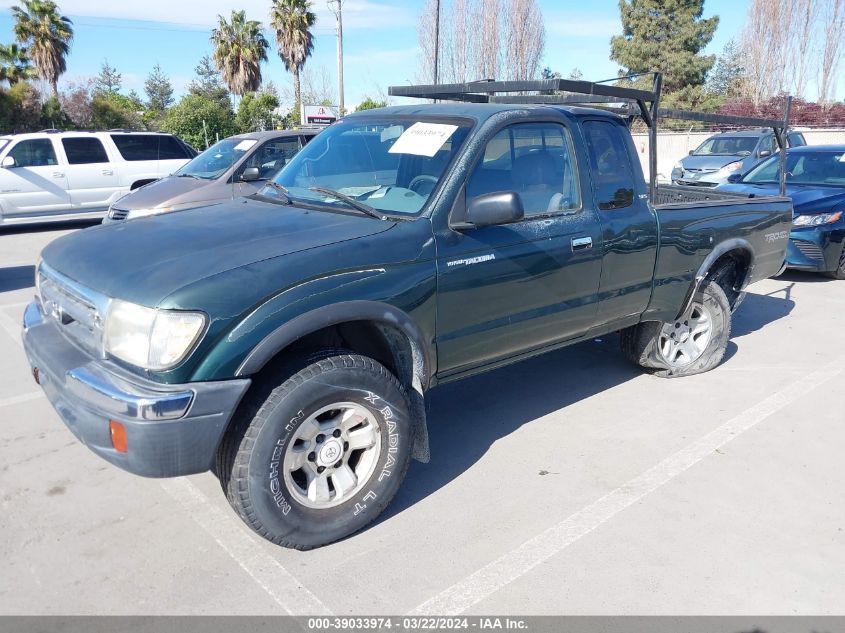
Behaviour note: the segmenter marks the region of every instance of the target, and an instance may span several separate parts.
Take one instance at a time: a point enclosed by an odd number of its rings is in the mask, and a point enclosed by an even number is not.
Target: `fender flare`
[[[406,335],[410,342],[414,363],[414,372],[420,379],[422,390],[427,389],[431,374],[431,361],[428,347],[425,343],[422,333],[416,324],[404,311],[390,304],[375,301],[355,300],[332,304],[306,312],[279,326],[258,343],[241,363],[236,372],[236,377],[248,376],[258,372],[279,352],[301,338],[324,328],[350,321],[370,321],[396,328]]]
[[[754,249],[748,241],[743,238],[733,238],[719,243],[707,256],[699,267],[693,282],[688,290],[676,319],[680,319],[690,308],[694,297],[716,261],[725,254],[735,251],[742,251],[746,253],[749,260],[748,269],[742,283],[740,290],[745,288],[754,265],[755,255]]]

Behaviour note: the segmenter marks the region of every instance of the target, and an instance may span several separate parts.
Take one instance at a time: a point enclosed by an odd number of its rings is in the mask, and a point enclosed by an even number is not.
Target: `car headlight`
[[[163,370],[173,367],[183,360],[198,340],[206,324],[206,317],[203,313],[193,312],[156,310],[120,300],[113,300],[110,305],[106,320],[104,342],[105,350],[113,356],[138,367],[153,370]]]
[[[833,223],[839,220],[842,216],[842,211],[837,212],[825,213],[820,214],[800,215],[796,216],[793,220],[793,225],[798,227],[803,226],[818,226]]]
[[[735,161],[724,166],[718,171],[723,172],[727,172],[729,173],[738,171],[742,169],[743,165],[743,161]]]
[[[161,207],[159,208],[137,209],[131,210],[127,213],[126,219],[133,219],[164,213],[171,211],[173,207]]]

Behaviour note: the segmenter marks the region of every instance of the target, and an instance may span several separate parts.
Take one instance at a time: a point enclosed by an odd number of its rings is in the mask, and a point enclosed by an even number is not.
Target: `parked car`
[[[603,110],[555,105],[438,103],[399,106],[354,113],[320,133],[254,196],[160,217],[100,226],[59,238],[44,249],[37,271],[39,298],[24,311],[24,345],[35,376],[67,426],[100,457],[140,476],[171,477],[214,469],[235,512],[260,535],[279,545],[307,549],[341,539],[372,522],[396,494],[412,457],[428,459],[424,397],[429,388],[614,331],[621,331],[622,350],[629,359],[659,376],[687,376],[718,366],[728,345],[731,315],[747,285],[775,274],[782,265],[793,208],[788,198],[750,196],[668,186],[655,193],[668,201],[653,207],[626,120]]]
[[[713,187],[727,182],[730,174],[744,174],[762,160],[778,152],[777,142],[771,129],[755,129],[721,133],[710,137],[675,165],[671,174],[673,184]],[[795,147],[807,145],[803,133],[796,131],[789,131],[787,135],[787,147]]]
[[[0,224],[94,218],[104,216],[112,202],[129,192],[170,174],[196,155],[196,151],[173,135],[158,133],[114,131],[104,132],[63,132],[49,130],[41,132],[0,137]]]
[[[312,129],[260,132],[237,135],[221,140],[194,158],[171,175],[130,193],[112,204],[105,219],[105,223],[208,205],[255,193],[270,176],[274,175],[320,130]]]
[[[819,272],[837,279],[845,279],[845,189],[845,145],[796,147],[786,152],[786,194],[792,198],[795,212],[788,246],[786,263],[789,268]],[[717,190],[760,196],[772,195],[777,190],[780,170],[778,157],[772,157],[742,177],[734,178],[735,183],[721,186]]]

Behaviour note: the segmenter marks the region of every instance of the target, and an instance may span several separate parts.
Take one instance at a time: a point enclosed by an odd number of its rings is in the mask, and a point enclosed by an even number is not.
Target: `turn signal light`
[[[110,420],[109,425],[112,444],[116,451],[122,453],[126,453],[128,449],[126,431],[123,424],[114,420]]]

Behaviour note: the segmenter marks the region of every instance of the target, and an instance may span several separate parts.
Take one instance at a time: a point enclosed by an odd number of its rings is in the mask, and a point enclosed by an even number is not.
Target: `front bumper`
[[[23,335],[24,347],[35,377],[59,415],[74,435],[96,454],[129,472],[147,477],[171,477],[203,472],[210,469],[218,445],[233,413],[250,383],[249,379],[170,385],[153,382],[130,373],[108,361],[94,359],[69,341],[51,319],[45,319],[38,302],[33,302],[25,309]],[[112,447],[109,420],[120,422],[126,431],[128,449],[124,454]]]
[[[832,229],[828,227],[820,226],[792,230],[787,248],[786,262],[788,268],[802,270],[821,272],[835,271],[838,267],[845,237],[845,228]]]

